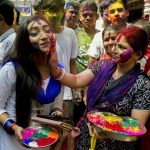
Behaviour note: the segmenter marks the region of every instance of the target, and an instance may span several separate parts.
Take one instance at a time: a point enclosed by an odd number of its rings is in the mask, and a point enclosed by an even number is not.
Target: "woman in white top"
[[[20,27],[17,34],[15,46],[15,50],[9,56],[5,61],[0,71],[0,82],[1,80],[0,89],[0,124],[1,122],[0,131],[0,150],[23,150],[27,149],[18,142],[17,138],[22,139],[21,132],[22,130],[30,125],[31,115],[39,113],[45,113],[50,114],[55,112],[56,115],[62,115],[61,108],[62,110],[62,101],[57,100],[62,100],[63,96],[64,95],[60,95],[61,91],[61,84],[50,75],[50,70],[47,61],[49,58],[49,52],[55,50],[55,40],[49,26],[47,21],[43,15],[35,15],[26,20]],[[62,98],[57,97],[62,96]]]

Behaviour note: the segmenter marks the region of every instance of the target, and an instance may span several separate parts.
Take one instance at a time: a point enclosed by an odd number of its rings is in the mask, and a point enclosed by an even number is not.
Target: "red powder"
[[[36,141],[39,146],[41,147],[49,145],[55,142],[55,139],[51,138],[42,138]]]

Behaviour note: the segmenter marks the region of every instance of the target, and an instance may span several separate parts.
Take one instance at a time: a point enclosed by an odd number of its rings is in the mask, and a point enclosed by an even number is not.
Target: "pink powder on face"
[[[120,54],[120,58],[117,62],[119,63],[123,63],[129,60],[131,57],[133,53],[133,51],[129,49],[128,49],[124,51]]]

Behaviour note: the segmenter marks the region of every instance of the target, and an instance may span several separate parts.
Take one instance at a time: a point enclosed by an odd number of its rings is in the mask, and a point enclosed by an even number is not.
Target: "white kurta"
[[[0,109],[0,114],[6,112],[10,115],[8,116],[14,120],[16,120],[15,108],[16,96],[15,86],[16,82],[16,74],[14,66],[10,61],[9,63],[5,64],[0,70]],[[11,136],[5,131],[1,125],[0,126],[0,150],[29,150],[29,148],[26,148],[21,145],[17,140],[15,136]],[[62,108],[62,99],[59,98],[64,96],[60,95],[59,95],[52,104],[47,104],[40,107],[40,110],[41,108],[44,114],[48,114],[51,108],[53,108],[56,106],[60,108]],[[39,107],[37,109],[37,107],[34,103],[33,105],[33,115]],[[41,150],[47,150],[50,148],[45,148]],[[47,86],[47,84],[44,85]],[[61,93],[63,93],[62,91]],[[46,90],[46,87],[45,88]],[[63,91],[63,88],[62,89]]]

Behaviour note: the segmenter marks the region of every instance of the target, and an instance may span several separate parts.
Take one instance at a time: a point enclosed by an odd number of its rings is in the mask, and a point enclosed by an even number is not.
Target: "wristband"
[[[3,123],[4,130],[5,129],[8,133],[13,134],[15,132],[11,129],[14,124],[16,124],[16,122],[9,118]]]

